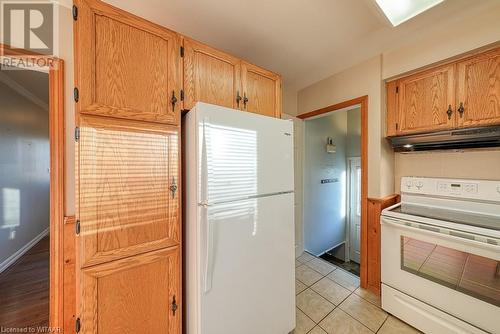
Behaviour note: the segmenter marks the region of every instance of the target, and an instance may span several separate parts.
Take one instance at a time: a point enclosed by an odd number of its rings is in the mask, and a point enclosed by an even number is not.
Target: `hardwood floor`
[[[49,237],[47,236],[40,241],[7,270],[0,274],[0,327],[7,328],[19,328],[44,326],[48,326],[49,310]]]

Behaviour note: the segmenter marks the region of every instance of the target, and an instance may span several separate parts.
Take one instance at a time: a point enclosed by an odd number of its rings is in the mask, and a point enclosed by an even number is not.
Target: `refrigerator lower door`
[[[283,194],[221,204],[206,208],[200,207],[200,229],[203,235],[200,253],[201,261],[201,334],[283,334],[291,332],[295,326],[295,303],[294,240],[293,193]]]

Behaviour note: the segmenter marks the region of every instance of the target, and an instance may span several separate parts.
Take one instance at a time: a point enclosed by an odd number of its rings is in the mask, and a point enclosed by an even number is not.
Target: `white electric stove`
[[[500,333],[500,181],[403,177],[401,181],[401,203],[383,210],[381,221],[381,252],[382,308],[426,333],[446,334],[450,333]]]

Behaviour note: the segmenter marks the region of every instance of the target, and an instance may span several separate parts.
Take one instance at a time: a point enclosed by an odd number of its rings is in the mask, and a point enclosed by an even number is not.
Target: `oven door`
[[[500,240],[464,233],[444,228],[382,216],[381,225],[381,275],[382,283],[411,297],[418,301],[431,306],[466,323],[491,333],[500,333]]]

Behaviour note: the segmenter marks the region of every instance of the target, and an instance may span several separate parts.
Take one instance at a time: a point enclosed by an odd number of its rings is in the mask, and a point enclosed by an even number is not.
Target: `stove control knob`
[[[500,186],[497,186],[497,191],[500,195]]]
[[[407,189],[411,189],[412,187],[412,183],[409,179],[406,183],[406,187]]]

